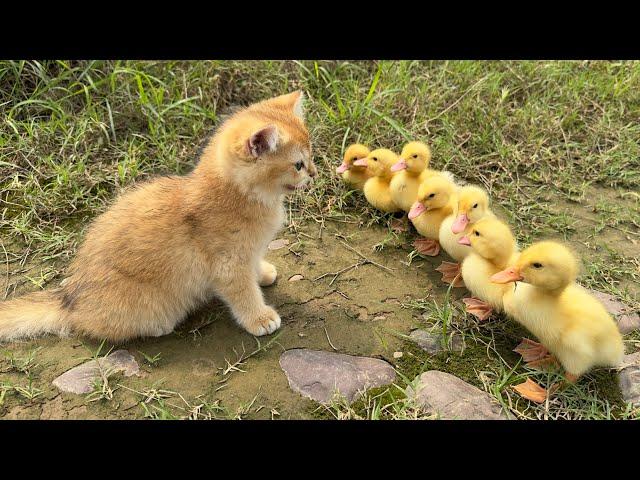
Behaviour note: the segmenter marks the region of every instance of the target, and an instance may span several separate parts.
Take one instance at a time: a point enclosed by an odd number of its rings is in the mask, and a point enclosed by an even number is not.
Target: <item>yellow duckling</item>
[[[439,241],[443,249],[457,262],[461,262],[471,252],[468,247],[459,243],[459,239],[463,236],[463,231],[469,226],[485,217],[496,218],[489,206],[490,200],[485,190],[477,186],[468,185],[458,188],[458,201],[456,211],[449,216],[442,222],[439,232]],[[454,282],[454,286],[464,286],[461,276],[461,263],[443,262],[436,270],[443,274],[442,279],[446,284]]]
[[[564,245],[550,240],[533,244],[523,251],[513,266],[495,274],[491,280],[497,283],[522,282],[507,291],[504,297],[504,308],[506,312],[530,331],[541,341],[543,347],[541,355],[551,352],[566,371],[566,379],[572,383],[594,366],[615,367],[621,363],[624,353],[623,340],[615,322],[601,303],[575,282],[578,274],[578,263],[574,254]]]
[[[513,263],[518,258],[518,254],[515,239],[508,225],[496,218],[484,217],[466,228],[465,234],[458,241],[460,245],[466,246],[470,251],[465,257],[462,263],[461,270],[465,285],[474,297],[462,299],[467,306],[467,311],[482,321],[486,320],[494,310],[503,311],[503,297],[508,288],[492,282],[491,277]]]
[[[391,194],[394,201],[401,209],[407,212],[411,209],[417,198],[418,189],[422,181],[429,176],[439,173],[428,168],[431,158],[431,150],[427,145],[421,142],[410,142],[404,146],[399,159],[391,168],[391,172],[397,172],[392,179],[390,185]]]
[[[392,165],[396,163],[397,155],[389,149],[377,149],[369,153],[365,159],[360,159],[354,162],[354,166],[360,166],[365,167],[371,176],[366,182],[364,186],[364,193],[368,202],[377,209],[387,213],[391,213],[400,211],[400,207],[392,199],[389,186],[393,175],[390,169]]]
[[[414,242],[414,246],[418,252],[426,255],[435,256],[440,252],[440,246],[438,240],[440,227],[443,220],[452,213],[457,203],[456,185],[444,176],[436,175],[429,177],[422,182],[418,190],[417,199],[410,209],[408,217],[420,235],[425,237]]]
[[[360,144],[351,144],[345,151],[343,161],[341,165],[337,167],[336,172],[342,175],[343,181],[351,186],[355,189],[362,191],[365,183],[371,176],[371,174],[366,167],[358,166],[354,166],[354,162],[361,159],[366,159],[370,152],[370,150],[367,146]]]
[[[441,172],[429,168],[431,157],[431,150],[427,145],[421,142],[414,141],[405,145],[401,153],[399,160],[392,166],[391,171],[396,173],[391,182],[391,191],[394,202],[400,206],[404,211],[408,212],[415,201],[416,201],[418,189],[421,183],[427,178],[434,175],[443,175],[454,183],[454,176],[449,172],[445,171]]]

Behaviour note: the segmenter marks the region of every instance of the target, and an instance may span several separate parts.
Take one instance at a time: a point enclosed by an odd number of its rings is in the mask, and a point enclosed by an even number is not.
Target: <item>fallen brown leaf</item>
[[[542,403],[546,401],[547,395],[547,390],[542,387],[528,378],[526,381],[513,387],[521,396],[529,400],[538,403]]]

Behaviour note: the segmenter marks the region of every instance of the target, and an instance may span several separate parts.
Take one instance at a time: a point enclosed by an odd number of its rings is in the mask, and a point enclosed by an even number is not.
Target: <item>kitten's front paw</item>
[[[275,331],[280,327],[281,323],[280,315],[271,307],[266,307],[262,313],[244,325],[245,329],[250,333],[256,336],[260,336],[273,333]]]
[[[259,285],[263,287],[272,285],[275,281],[277,277],[277,271],[275,266],[265,261],[261,261],[261,268],[259,281]]]

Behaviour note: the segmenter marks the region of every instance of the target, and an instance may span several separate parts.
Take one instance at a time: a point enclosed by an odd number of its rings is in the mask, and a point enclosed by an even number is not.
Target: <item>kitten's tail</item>
[[[19,338],[32,337],[48,333],[63,335],[67,330],[67,326],[64,321],[61,301],[56,291],[39,291],[11,300],[0,303],[0,341],[14,340]]]

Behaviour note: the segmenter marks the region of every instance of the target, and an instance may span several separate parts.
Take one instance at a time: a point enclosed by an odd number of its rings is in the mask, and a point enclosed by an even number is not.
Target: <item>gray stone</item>
[[[420,348],[432,354],[447,350],[443,345],[442,338],[442,332],[430,332],[420,329],[412,331],[409,335],[412,341],[416,343]],[[463,340],[461,336],[456,334],[447,337],[447,343],[450,349],[458,352],[463,350]]]
[[[640,352],[636,352],[636,353],[625,356],[622,367],[619,373],[619,384],[624,400],[636,406],[640,405]]]
[[[139,374],[139,367],[134,357],[127,350],[119,350],[96,360],[92,360],[71,369],[53,380],[53,385],[63,391],[78,394],[86,394],[93,390],[94,383],[100,376],[100,369],[109,374],[113,374],[119,372],[123,372],[126,377]]]
[[[343,396],[349,403],[355,400],[361,393],[370,388],[388,385],[396,379],[396,373],[392,366],[383,360],[307,349],[292,349],[283,353],[280,358],[280,364],[286,375],[291,388],[302,395],[324,404],[330,403],[336,392]]]
[[[588,290],[592,295],[602,302],[609,313],[613,315],[617,322],[620,331],[625,334],[637,329],[640,328],[640,315],[630,307],[618,300],[615,296],[594,290]]]
[[[417,377],[416,392],[410,385],[406,391],[407,397],[414,399],[418,405],[427,411],[436,414],[438,418],[452,420],[456,419],[467,420],[506,420],[510,418],[503,410],[501,406],[487,393],[450,374],[440,371],[432,370],[424,373]]]
[[[276,239],[269,243],[268,248],[270,250],[277,250],[283,248],[288,245],[290,243],[288,239]]]

